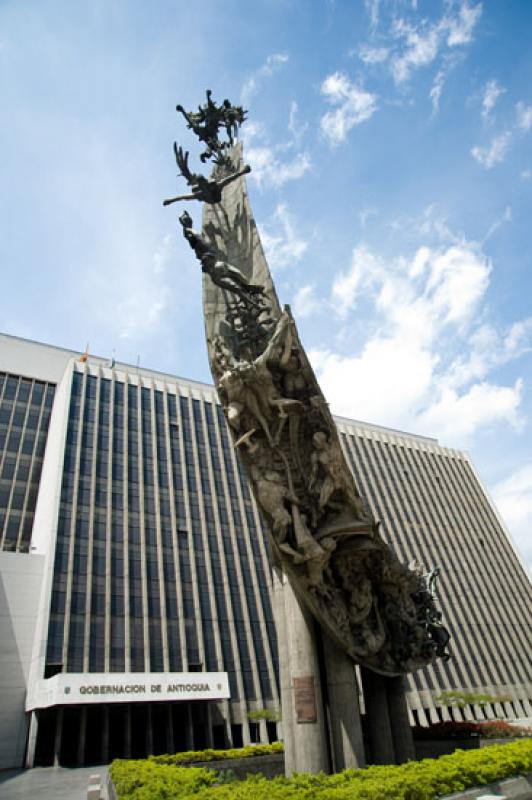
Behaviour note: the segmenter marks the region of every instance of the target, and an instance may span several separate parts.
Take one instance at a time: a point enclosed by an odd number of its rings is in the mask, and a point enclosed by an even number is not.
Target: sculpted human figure
[[[332,537],[321,540],[320,545],[316,542],[314,547],[310,548],[309,559],[306,566],[307,574],[307,585],[310,587],[316,587],[322,585],[324,581],[324,574],[328,569],[332,553],[335,551],[337,545],[334,539]]]
[[[247,113],[241,106],[232,106],[229,100],[225,99],[223,102],[223,118],[230,145],[232,146],[238,130],[238,128],[245,120]]]
[[[301,407],[300,401],[282,396],[275,384],[269,365],[277,359],[276,353],[278,346],[288,327],[289,317],[284,311],[268,344],[260,356],[252,361],[239,361],[222,375],[217,383],[229,401],[228,420],[235,430],[239,430],[241,414],[246,410],[255,418],[262,429],[270,446],[276,447],[284,423],[290,411]],[[271,425],[273,413],[279,422],[278,429],[275,436],[271,435]]]
[[[343,504],[336,502],[332,499],[335,492],[340,492],[358,517],[363,516],[364,510],[360,499],[356,494],[354,488],[347,477],[341,452],[336,444],[330,441],[325,432],[319,431],[314,434],[312,439],[314,450],[311,457],[311,469],[309,485],[313,489],[317,484],[319,494],[318,507],[323,510],[326,506],[342,509]]]
[[[257,421],[264,432],[268,440],[271,440],[270,428],[258,398],[248,380],[250,364],[246,362],[238,362],[231,368],[226,370],[218,380],[217,387],[226,400],[226,407],[228,422],[237,433],[241,433],[241,420],[245,411]],[[240,437],[236,445],[243,442],[243,435],[247,437],[246,442],[254,431],[251,425]]]
[[[233,172],[221,179],[207,178],[200,174],[191,172],[188,167],[188,152],[184,153],[181,147],[174,143],[174,150],[177,163],[180,169],[180,174],[185,178],[192,189],[191,193],[186,195],[182,195],[164,200],[162,205],[167,206],[176,202],[186,200],[196,200],[211,204],[216,204],[221,202],[223,189],[235,180],[249,173],[251,169],[250,165],[245,165],[241,170]]]
[[[212,99],[212,90],[206,90],[207,103],[203,106],[198,106],[198,113],[186,112],[182,105],[177,105],[176,110],[184,116],[188,126],[199,139],[207,145],[207,149],[200,155],[200,159],[204,163],[213,156],[218,157],[223,149],[234,144],[234,139],[239,125],[244,122],[247,112],[240,106],[232,106],[229,100],[225,99],[220,107]],[[220,142],[218,132],[223,125],[227,131],[229,143]]]
[[[298,503],[297,498],[291,494],[281,476],[275,471],[271,469],[262,469],[258,466],[252,466],[251,474],[255,484],[260,505],[271,517],[273,521],[272,528],[277,543],[281,544],[285,541],[287,529],[292,522],[292,518],[284,504],[287,500],[293,503]]]
[[[283,386],[286,396],[296,398],[303,395],[307,387],[307,383],[302,373],[301,362],[296,348],[291,348],[289,356],[282,366],[284,371],[283,382]]]
[[[361,650],[361,655],[369,656],[379,651],[383,645],[386,639],[386,632],[379,614],[375,608],[376,619],[373,625],[368,622],[361,623],[361,633],[363,642]]]
[[[277,412],[280,422],[276,437],[278,442],[284,424],[290,412],[302,407],[300,400],[283,396],[275,384],[271,373],[275,371],[284,369],[289,358],[291,341],[290,318],[286,311],[283,311],[272,336],[265,350],[254,362],[255,377],[259,387],[260,396],[265,404]],[[280,382],[283,375],[279,375]]]
[[[212,341],[213,350],[215,354],[214,365],[218,374],[221,374],[235,365],[235,359],[229,349],[222,335],[216,335]]]
[[[261,507],[272,518],[272,532],[279,549],[291,556],[295,564],[304,561],[309,557],[298,552],[286,541],[288,529],[293,523],[293,519],[285,505],[286,501],[296,506],[299,501],[291,492],[282,476],[272,469],[261,469],[258,465],[254,465],[251,470],[251,474],[257,494],[258,501]]]
[[[259,359],[253,362],[240,361],[236,362],[222,373],[217,383],[218,389],[226,399],[227,416],[230,425],[236,432],[241,433],[241,419],[245,412],[256,421],[264,433],[269,444],[273,447],[275,443],[270,427],[272,408],[276,409],[281,417],[287,417],[284,409],[285,399],[279,396],[268,370],[264,363]],[[248,431],[244,430],[236,444],[249,443],[249,439],[255,429],[250,426]],[[288,404],[293,405],[295,401],[287,400]]]
[[[427,590],[432,599],[436,599],[436,582],[440,574],[440,567],[435,567],[427,573],[424,577],[426,581]]]
[[[254,284],[250,284],[239,270],[226,262],[217,259],[211,247],[204,237],[192,229],[192,220],[188,212],[184,211],[179,218],[183,231],[183,235],[195,253],[197,258],[200,262],[202,271],[210,276],[214,283],[224,289],[238,295],[244,300],[250,300],[249,295],[258,295],[263,293],[263,287]]]
[[[348,611],[351,623],[358,623],[365,619],[369,614],[373,604],[373,590],[371,581],[360,569],[355,567],[346,559],[338,559],[336,568],[340,575],[344,591],[348,593],[349,598],[348,603]]]

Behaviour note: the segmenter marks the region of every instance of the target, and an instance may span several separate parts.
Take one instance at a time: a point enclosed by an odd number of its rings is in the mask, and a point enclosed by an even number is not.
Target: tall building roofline
[[[409,432],[382,425],[333,414],[335,421],[339,423],[344,423],[369,429],[373,431],[378,430],[388,434],[396,434],[400,436],[404,436],[434,444],[439,444],[438,439],[437,438]]]
[[[115,369],[133,375],[137,373],[143,377],[154,377],[161,380],[180,383],[201,390],[213,391],[213,384],[198,380],[189,378],[155,369],[117,360],[115,364]],[[386,426],[355,419],[339,415],[333,414],[335,420],[339,423],[358,426],[373,431],[381,431],[387,434],[393,434],[432,444],[439,444],[437,438],[405,431]],[[83,355],[83,351],[75,350],[64,347],[6,333],[0,333],[1,337],[26,344],[49,349],[63,353],[71,358],[79,358]],[[105,368],[109,363],[109,358],[88,353],[88,366],[95,365]],[[2,361],[0,357],[0,370],[2,367]]]

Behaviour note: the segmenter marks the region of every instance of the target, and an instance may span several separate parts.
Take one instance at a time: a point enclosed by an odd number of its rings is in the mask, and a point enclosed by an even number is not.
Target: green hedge
[[[332,776],[301,774],[288,779],[281,777],[268,780],[261,775],[250,776],[244,781],[222,783],[215,771],[202,768],[180,768],[158,763],[153,759],[145,761],[114,761],[111,767],[111,774],[120,800],[296,800],[403,800],[432,800],[436,797],[532,771],[532,740],[522,740],[518,742],[471,751],[459,750],[450,755],[418,762],[413,761],[399,766],[373,766],[363,770],[347,770]]]
[[[268,745],[250,745],[245,747],[232,749],[207,749],[200,751],[188,751],[170,755],[150,756],[148,760],[158,764],[171,765],[175,766],[197,762],[207,762],[228,759],[238,759],[256,756],[270,755],[284,752],[284,746],[282,742],[278,742]]]

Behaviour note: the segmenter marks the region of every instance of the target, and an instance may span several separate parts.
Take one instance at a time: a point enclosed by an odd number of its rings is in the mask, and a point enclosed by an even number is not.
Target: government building
[[[237,459],[213,386],[5,335],[0,338],[0,767],[105,763],[111,759],[282,739],[278,678],[279,671],[268,544],[257,507]],[[451,657],[408,676],[408,702],[411,723],[423,725],[443,719],[532,718],[531,651],[532,592],[528,576],[467,454],[440,445],[436,440],[342,418],[335,419],[361,495],[366,497],[386,539],[401,561],[441,567],[438,597],[445,625],[451,631]],[[437,697],[449,690],[488,694],[494,702],[460,708],[441,706]]]

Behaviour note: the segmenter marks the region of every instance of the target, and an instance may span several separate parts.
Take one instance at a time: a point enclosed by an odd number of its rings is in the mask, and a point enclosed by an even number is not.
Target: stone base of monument
[[[374,764],[399,764],[416,758],[415,748],[410,725],[403,677],[385,677],[362,667],[361,669],[366,715],[367,747],[368,751],[367,756],[368,762]]]
[[[277,569],[274,573],[274,611],[278,633],[286,775],[296,772],[336,772],[348,768],[363,768],[367,762],[376,764],[399,763],[416,757],[409,721],[402,677],[388,678],[362,668],[362,675],[367,725],[367,742],[364,746],[355,669],[352,661],[316,624],[311,615],[298,599],[285,575]]]

